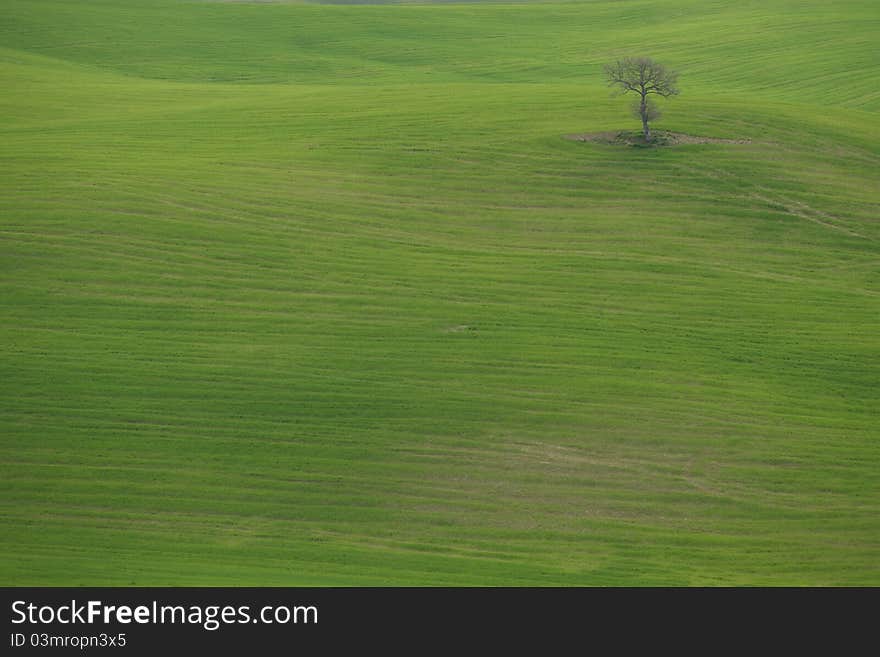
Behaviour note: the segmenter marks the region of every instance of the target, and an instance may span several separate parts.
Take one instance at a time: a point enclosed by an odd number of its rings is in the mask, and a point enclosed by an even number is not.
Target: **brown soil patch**
[[[641,132],[623,131],[601,132],[565,135],[564,138],[571,140],[595,143],[641,147],[672,146],[686,144],[707,144],[712,143],[735,144],[745,144],[750,143],[751,139],[729,139],[699,136],[667,131],[655,131],[650,142],[646,143]]]

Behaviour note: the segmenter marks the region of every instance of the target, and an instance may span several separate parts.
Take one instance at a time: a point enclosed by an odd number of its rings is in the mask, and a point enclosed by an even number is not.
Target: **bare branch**
[[[610,85],[618,85],[627,91],[637,91],[646,95],[651,93],[660,95],[665,97],[678,94],[677,83],[678,73],[669,70],[663,65],[649,58],[644,57],[634,58],[628,57],[605,66],[606,79]]]

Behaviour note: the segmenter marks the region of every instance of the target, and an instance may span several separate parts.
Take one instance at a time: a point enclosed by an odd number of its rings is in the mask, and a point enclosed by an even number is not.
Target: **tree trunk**
[[[640,113],[643,125],[643,132],[645,141],[648,142],[650,141],[650,131],[648,121],[648,114],[647,99],[646,95],[642,95],[640,107]]]

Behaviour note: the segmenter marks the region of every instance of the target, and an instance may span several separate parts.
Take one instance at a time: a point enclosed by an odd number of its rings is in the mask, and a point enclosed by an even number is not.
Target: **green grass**
[[[880,585],[880,53],[874,45],[880,22],[877,2],[648,0],[510,4],[338,5],[100,0],[1,0],[0,10],[0,320],[0,584],[13,585]],[[638,129],[625,98],[614,98],[602,81],[601,65],[618,55],[646,53],[681,71],[681,96],[666,102],[658,129],[750,141],[644,149],[568,141],[563,134]]]

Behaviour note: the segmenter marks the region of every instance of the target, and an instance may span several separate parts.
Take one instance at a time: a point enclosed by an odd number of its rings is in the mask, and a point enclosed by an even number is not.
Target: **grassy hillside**
[[[0,583],[7,585],[844,585],[880,583],[880,55],[873,45],[880,23],[877,2],[649,0],[503,4],[341,5],[151,0],[2,0],[0,12],[0,400]],[[682,95],[665,103],[660,129],[747,141],[641,149],[565,140],[565,134],[637,128],[625,98],[613,97],[602,81],[601,64],[628,53],[647,53],[681,71]]]

